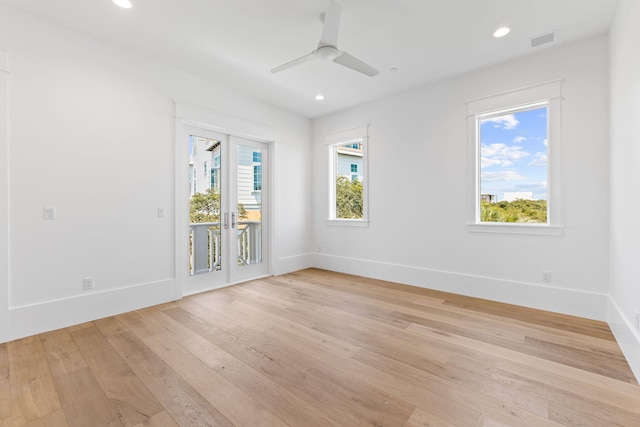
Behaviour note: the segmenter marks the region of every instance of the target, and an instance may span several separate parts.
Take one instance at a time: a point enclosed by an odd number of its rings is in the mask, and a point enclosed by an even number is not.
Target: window
[[[220,180],[219,178],[220,168],[212,168],[210,174],[211,172],[210,183],[210,188],[215,189],[219,189],[220,187]]]
[[[490,113],[478,115],[478,141],[480,156],[480,209],[479,222],[543,223],[547,223],[548,193],[547,158],[548,134],[547,130],[548,104],[544,102],[494,114]]]
[[[253,190],[256,191],[261,191],[262,189],[262,165],[254,165],[253,168]]]
[[[253,175],[253,191],[262,191],[262,153],[259,151],[252,151]]]
[[[220,154],[215,154],[214,152],[212,163],[213,165],[210,171],[210,188],[219,190],[221,182],[220,181]]]
[[[560,202],[559,196],[560,130],[561,82],[554,82],[501,94],[469,102],[469,165],[476,172],[470,175],[471,199],[473,218],[470,225],[473,231],[544,234],[559,234]]]
[[[329,225],[368,225],[367,208],[368,207],[366,169],[367,127],[330,135],[325,138],[329,151]]]
[[[195,194],[197,191],[197,186],[196,181],[197,183],[197,177],[196,179],[197,173],[195,169],[193,171],[193,187],[192,194]]]
[[[362,159],[363,156],[362,143],[348,143],[334,146],[334,157],[336,166],[335,177],[335,219],[363,219],[364,202],[363,185],[357,172],[358,168],[357,164],[351,162],[355,159]],[[353,148],[356,146],[360,148]]]

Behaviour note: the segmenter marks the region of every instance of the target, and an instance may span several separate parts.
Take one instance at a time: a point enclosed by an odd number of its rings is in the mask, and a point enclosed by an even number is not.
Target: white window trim
[[[328,187],[329,191],[328,204],[328,218],[325,224],[333,226],[362,227],[368,227],[369,223],[368,206],[369,206],[368,193],[368,125],[333,133],[325,136],[324,141],[329,156],[328,163]],[[335,147],[339,145],[357,141],[361,143],[363,160],[362,165],[363,205],[363,219],[351,219],[335,218],[335,212],[336,197],[335,192],[335,178],[336,174],[334,157],[335,155]]]
[[[561,179],[561,150],[562,124],[561,120],[562,88],[563,79],[513,90],[473,100],[467,102],[468,150],[468,219],[467,230],[471,232],[509,234],[546,235],[558,236],[563,234],[562,218]],[[541,102],[546,102],[548,110],[548,137],[549,143],[547,148],[548,158],[547,172],[548,180],[548,222],[544,224],[535,224],[480,222],[479,214],[480,182],[480,162],[478,136],[478,117],[485,114],[516,109]]]

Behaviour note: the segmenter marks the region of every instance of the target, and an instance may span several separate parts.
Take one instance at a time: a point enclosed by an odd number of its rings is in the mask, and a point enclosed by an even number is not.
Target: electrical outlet
[[[94,278],[92,277],[87,277],[83,279],[83,289],[86,290],[93,290],[94,288]]]
[[[548,283],[552,282],[551,281],[551,272],[547,271],[543,271],[542,274],[542,281]]]
[[[45,220],[55,220],[56,218],[56,208],[53,206],[44,206],[43,211],[43,216]]]

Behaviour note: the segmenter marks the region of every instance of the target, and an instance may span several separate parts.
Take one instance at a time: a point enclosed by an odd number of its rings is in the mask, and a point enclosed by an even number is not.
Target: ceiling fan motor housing
[[[321,46],[317,48],[316,53],[317,57],[324,60],[332,60],[336,58],[339,54],[339,50],[335,47],[331,46]]]

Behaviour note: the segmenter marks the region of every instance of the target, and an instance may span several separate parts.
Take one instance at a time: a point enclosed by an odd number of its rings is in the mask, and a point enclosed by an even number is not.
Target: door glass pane
[[[262,149],[238,145],[237,152],[237,199],[238,203],[237,210],[237,262],[239,266],[262,263],[262,192],[263,185],[262,174]]]
[[[222,245],[221,234],[221,155],[220,148],[222,143],[218,140],[191,135],[189,140],[190,160],[189,170],[190,202],[190,274],[194,275],[221,270],[221,249]]]

